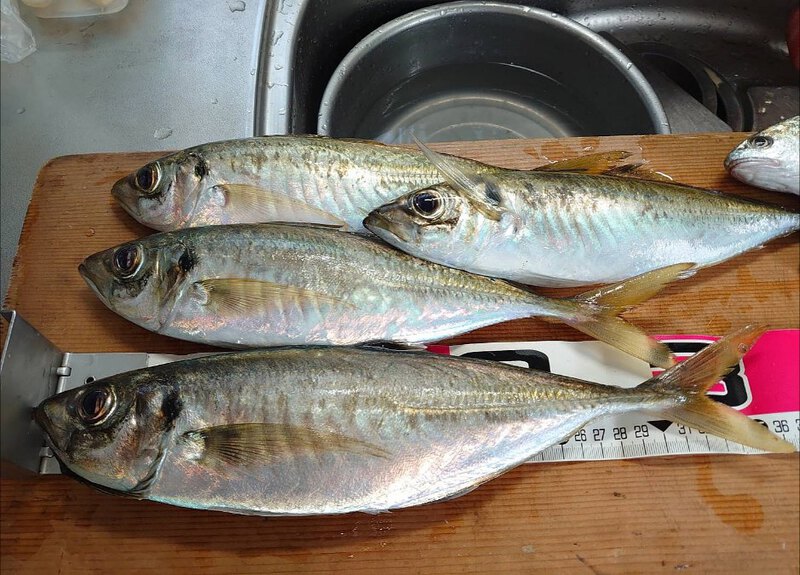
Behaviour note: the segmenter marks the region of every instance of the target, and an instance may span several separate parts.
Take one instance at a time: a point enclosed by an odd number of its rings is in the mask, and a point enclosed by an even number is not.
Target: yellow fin
[[[615,176],[662,182],[675,183],[673,179],[669,176],[646,167],[644,162],[625,164],[612,168],[603,175]]]
[[[644,161],[638,161],[620,164],[620,162],[629,158],[632,153],[625,151],[612,151],[608,152],[600,152],[558,161],[534,168],[530,171],[551,172],[564,172],[581,173],[591,175],[605,175],[640,179],[664,182],[674,182],[671,177],[646,167]],[[538,159],[538,154],[532,150],[525,150],[528,154]]]
[[[577,320],[564,320],[567,324],[581,331],[622,351],[647,362],[652,365],[665,368],[675,364],[674,355],[666,345],[650,337],[639,328],[619,317],[609,314],[597,314]]]
[[[273,308],[283,309],[290,305],[319,304],[349,306],[345,301],[331,296],[310,290],[293,286],[258,280],[237,278],[222,278],[198,281],[194,285],[199,297],[203,299],[202,303],[222,313],[227,312],[237,314],[248,314]]]
[[[590,154],[558,161],[534,168],[533,171],[552,172],[572,172],[590,174],[603,174],[614,168],[620,161],[629,158],[632,153],[625,151],[611,151]],[[535,155],[532,151],[527,151],[528,154]]]
[[[599,340],[607,343],[633,356],[644,360],[653,365],[666,368],[672,366],[675,362],[673,354],[666,345],[650,337],[640,329],[617,316],[627,309],[649,299],[659,292],[670,282],[676,279],[695,264],[684,263],[668,266],[651,271],[620,282],[585,292],[571,299],[578,307],[577,317],[573,319],[566,319],[565,323]]]
[[[684,276],[696,265],[691,263],[679,263],[653,270],[627,279],[617,283],[604,286],[581,293],[575,299],[591,302],[596,305],[612,309],[617,313],[648,300],[662,290],[669,283]]]
[[[214,186],[214,191],[221,195],[219,203],[234,216],[234,220],[239,223],[254,223],[279,221],[284,222],[314,223],[346,227],[346,223],[341,219],[321,209],[311,206],[305,202],[249,184],[227,183]]]
[[[676,406],[664,412],[665,418],[738,443],[766,451],[782,453],[790,453],[796,451],[794,446],[771,432],[759,423],[730,407],[710,399],[706,394],[707,390],[730,370],[751,347],[766,327],[750,325],[710,345],[691,357],[652,379],[640,385],[637,389],[653,392],[662,395],[668,394],[677,395],[678,401]]]
[[[197,458],[202,463],[214,465],[221,464],[244,467],[273,464],[301,456],[316,456],[332,452],[347,452],[360,455],[382,458],[388,457],[389,452],[375,445],[340,434],[310,429],[295,425],[272,423],[241,423],[216,426],[188,432],[183,435],[183,440],[193,444],[198,454]]]

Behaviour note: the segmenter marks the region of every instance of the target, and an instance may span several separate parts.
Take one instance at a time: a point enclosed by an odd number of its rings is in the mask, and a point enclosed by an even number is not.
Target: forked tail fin
[[[675,364],[674,357],[666,345],[651,338],[640,329],[617,316],[624,311],[652,297],[661,290],[670,282],[680,277],[695,265],[688,263],[663,267],[617,283],[592,290],[569,299],[578,306],[574,319],[564,319],[565,323],[595,338],[656,366],[666,368]]]
[[[794,446],[771,432],[764,426],[730,407],[714,401],[706,395],[707,390],[733,368],[765,330],[763,326],[748,326],[706,347],[695,355],[640,385],[637,389],[646,393],[677,398],[677,403],[662,414],[667,419],[748,446],[769,452],[787,453],[796,451]]]

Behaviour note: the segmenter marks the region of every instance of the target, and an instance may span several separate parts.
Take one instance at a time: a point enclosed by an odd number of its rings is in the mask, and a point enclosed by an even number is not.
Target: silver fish
[[[439,167],[447,183],[414,191],[373,211],[364,221],[366,227],[385,241],[414,256],[472,272],[534,285],[560,287],[612,282],[680,262],[690,261],[696,265],[688,274],[723,261],[799,229],[800,216],[777,207],[678,184],[627,177],[560,172],[499,170],[492,173],[473,172],[424,147],[431,161]]]
[[[724,164],[732,176],[750,185],[769,190],[796,194],[800,194],[800,116],[795,116],[769,127],[750,137],[737,146],[727,157]]]
[[[600,416],[642,410],[762,450],[793,453],[795,447],[733,409],[708,398],[704,392],[735,364],[760,333],[750,327],[707,347],[697,355],[630,390],[486,361],[364,348],[290,348],[230,353],[182,361],[113,376],[47,399],[34,412],[57,457],[72,473],[101,487],[140,498],[186,507],[259,515],[307,515],[381,511],[418,505],[458,496],[520,464]]]
[[[283,224],[241,224],[225,226],[207,226],[157,234],[92,255],[79,266],[80,273],[106,306],[127,319],[147,329],[180,339],[233,347],[322,344],[346,345],[378,341],[417,343],[435,341],[487,325],[516,318],[539,316],[561,321],[655,365],[672,365],[669,350],[617,316],[620,311],[649,298],[692,264],[677,265],[572,298],[555,299],[538,296],[513,285],[416,259],[371,238],[323,227]]]
[[[373,209],[411,190],[441,182],[441,176],[418,150],[386,145],[375,142],[295,135],[259,137],[208,143],[178,152],[149,163],[115,184],[111,192],[126,211],[144,225],[164,231],[207,225],[282,221],[339,225],[353,231],[364,231],[362,220]],[[455,162],[479,171],[494,169],[477,162],[454,157]]]

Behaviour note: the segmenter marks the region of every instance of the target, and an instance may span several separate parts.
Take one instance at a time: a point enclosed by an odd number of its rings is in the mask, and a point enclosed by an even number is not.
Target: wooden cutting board
[[[374,516],[361,514],[310,518],[257,518],[183,509],[105,495],[63,476],[2,479],[0,526],[2,572],[35,573],[72,573],[141,572],[148,569],[193,573],[284,573],[300,571],[323,573],[419,572],[452,573],[572,572],[603,573],[730,573],[735,572],[798,573],[800,518],[798,455],[690,456],[618,461],[524,465],[456,500]],[[149,233],[114,203],[108,191],[115,180],[162,154],[130,153],[56,157],[41,169],[25,222],[4,308],[14,308],[61,349],[77,352],[136,351],[187,353],[209,348],[158,336],[132,325],[102,306],[75,271],[81,260],[92,253]],[[625,315],[648,332],[719,334],[751,322],[769,323],[772,328],[800,328],[800,249],[796,234],[668,287],[662,294]],[[685,183],[767,200],[797,210],[799,198],[755,190],[733,180],[722,169],[723,158],[744,134],[522,140],[438,145],[438,149],[513,168],[529,168],[544,162],[598,151],[623,149],[649,161],[650,167]],[[457,343],[500,340],[586,339],[570,328],[531,319],[485,328],[446,342]]]

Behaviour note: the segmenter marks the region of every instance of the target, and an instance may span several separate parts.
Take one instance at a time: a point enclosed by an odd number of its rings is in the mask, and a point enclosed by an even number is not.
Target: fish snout
[[[110,281],[108,275],[101,261],[97,261],[96,256],[91,256],[83,261],[78,267],[78,271],[92,291],[105,303],[109,300],[106,296],[107,289],[107,285]]]
[[[47,438],[57,452],[63,452],[64,448],[68,441],[70,433],[68,422],[66,421],[67,413],[66,406],[61,399],[62,398],[54,397],[45,400],[33,410],[33,419],[44,432]]]
[[[393,205],[390,204],[373,210],[363,221],[364,227],[382,238],[387,234],[391,234],[401,241],[409,243],[414,240],[416,236],[414,227],[397,220],[392,215],[395,209]]]
[[[112,195],[126,212],[135,218],[138,211],[138,194],[129,181],[130,178],[126,176],[117,181],[112,187],[111,192]]]

